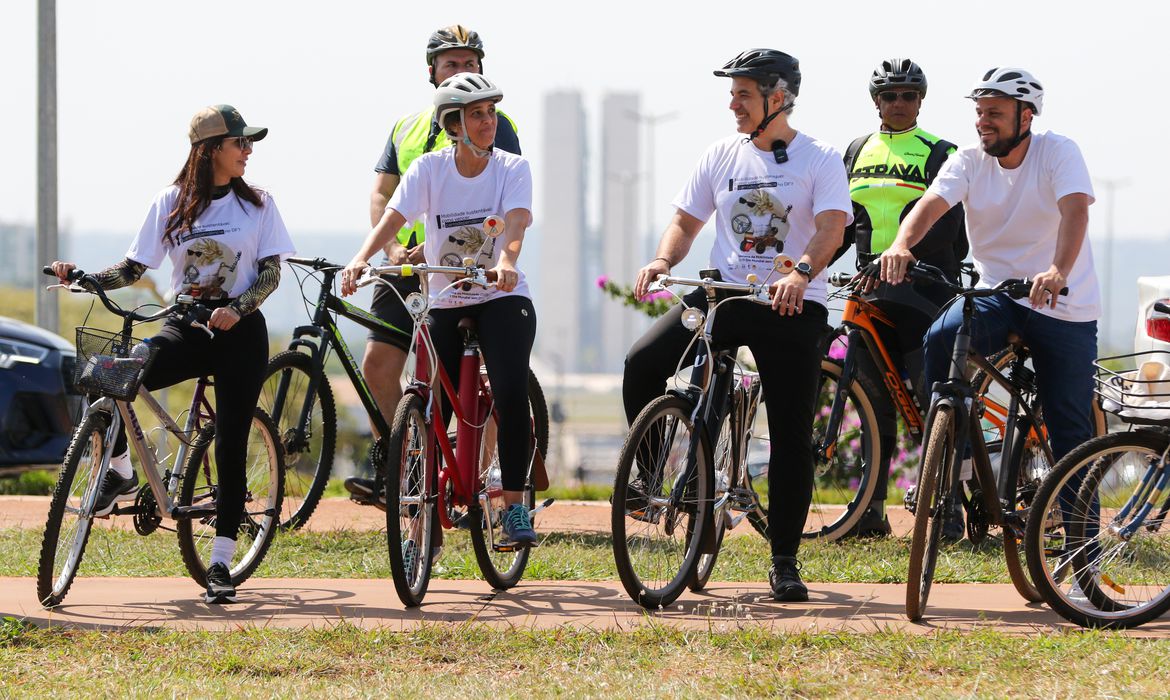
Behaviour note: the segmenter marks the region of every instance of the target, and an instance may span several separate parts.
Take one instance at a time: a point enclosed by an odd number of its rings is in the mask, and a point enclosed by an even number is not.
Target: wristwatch
[[[803,275],[810,281],[813,275],[811,265],[807,262],[801,261],[794,266],[794,271]]]

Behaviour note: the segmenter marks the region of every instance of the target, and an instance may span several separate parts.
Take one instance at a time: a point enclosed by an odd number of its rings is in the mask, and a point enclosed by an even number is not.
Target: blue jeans
[[[1017,333],[1029,348],[1036,374],[1037,388],[1054,455],[1057,460],[1092,436],[1093,363],[1097,355],[1097,321],[1077,322],[1060,320],[1042,314],[1003,295],[974,299],[977,311],[972,328],[972,348],[985,356],[1006,347],[1009,332]],[[962,323],[962,300],[957,300],[932,325],[925,335],[927,387],[948,378],[955,334]]]

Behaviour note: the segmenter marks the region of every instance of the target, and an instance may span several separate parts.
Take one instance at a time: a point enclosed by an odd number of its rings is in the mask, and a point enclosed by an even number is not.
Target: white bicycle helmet
[[[1035,115],[1040,115],[1042,108],[1044,90],[1041,84],[1032,74],[1025,70],[1011,67],[997,67],[989,70],[975,86],[967,97],[971,99],[998,95],[1013,98],[1031,106]]]
[[[450,77],[442,82],[436,90],[433,101],[436,111],[436,120],[441,127],[447,115],[453,111],[460,111],[464,107],[472,103],[488,99],[498,103],[503,97],[502,89],[481,74],[462,72]]]

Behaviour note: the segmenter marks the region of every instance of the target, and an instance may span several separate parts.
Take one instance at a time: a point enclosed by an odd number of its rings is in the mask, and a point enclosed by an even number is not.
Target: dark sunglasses
[[[224,140],[232,142],[242,151],[252,148],[254,142],[253,138],[240,136],[241,137],[231,137]]]
[[[888,103],[893,103],[900,97],[905,102],[914,102],[919,99],[920,95],[918,91],[911,90],[902,92],[886,91],[879,93],[881,101]]]

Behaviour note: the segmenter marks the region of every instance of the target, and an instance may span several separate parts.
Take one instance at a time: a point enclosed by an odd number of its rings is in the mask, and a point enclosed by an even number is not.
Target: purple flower
[[[838,360],[843,360],[845,356],[847,347],[847,339],[844,335],[834,340],[830,346],[828,354],[830,358]]]
[[[659,291],[644,295],[640,300],[642,302],[653,302],[666,299],[670,299],[674,296],[668,290],[661,290]]]
[[[609,281],[608,275],[602,275],[597,278],[596,283],[599,288],[605,289]]]

